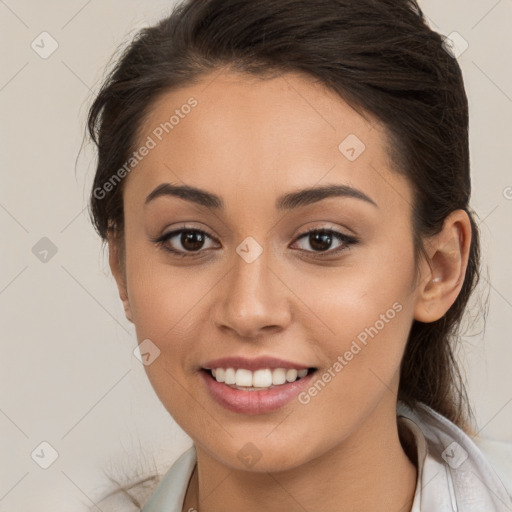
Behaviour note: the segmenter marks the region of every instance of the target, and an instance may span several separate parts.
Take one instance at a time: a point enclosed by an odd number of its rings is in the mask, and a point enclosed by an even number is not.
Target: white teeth
[[[253,385],[253,379],[252,372],[248,370],[244,369],[237,369],[236,371],[235,378],[235,382],[237,386],[241,386],[250,387]]]
[[[306,368],[301,370],[280,368],[272,369],[260,369],[253,372],[247,369],[221,368],[211,369],[213,377],[219,382],[224,383],[233,387],[240,387],[248,389],[263,388],[267,388],[293,382],[298,379],[306,376],[308,372]]]
[[[224,379],[225,384],[236,384],[235,371],[233,368],[228,368],[225,370],[225,374]]]
[[[272,373],[270,369],[260,369],[251,374],[253,378],[252,382],[252,386],[260,388],[270,387],[273,383],[272,378]],[[237,381],[237,385],[239,385],[238,383]]]
[[[293,382],[297,379],[298,373],[298,371],[294,369],[288,369],[286,373],[286,380],[289,382]]]
[[[273,370],[272,375],[272,381],[273,385],[280,385],[285,383],[286,381],[286,370],[282,368],[278,368]]]

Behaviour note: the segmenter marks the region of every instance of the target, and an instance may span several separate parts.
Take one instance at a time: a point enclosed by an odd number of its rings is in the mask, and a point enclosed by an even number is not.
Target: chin
[[[277,436],[272,441],[264,437],[268,435],[267,431],[257,436],[236,437],[230,438],[229,442],[225,444],[216,443],[213,447],[207,447],[206,451],[221,464],[234,470],[241,471],[248,471],[256,473],[277,473],[295,469],[313,459],[318,455],[312,443],[308,441],[308,451],[304,451],[304,442],[299,440],[295,442],[286,437]]]

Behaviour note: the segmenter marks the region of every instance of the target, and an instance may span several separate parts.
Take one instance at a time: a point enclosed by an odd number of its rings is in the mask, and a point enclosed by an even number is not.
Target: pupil
[[[331,241],[331,235],[326,232],[320,232],[318,233],[313,233],[310,237],[310,243],[313,249],[324,250],[329,248]]]
[[[182,233],[181,238],[181,242],[184,248],[192,251],[197,250],[201,248],[204,242],[204,238],[202,234],[198,232],[191,231],[187,231]]]

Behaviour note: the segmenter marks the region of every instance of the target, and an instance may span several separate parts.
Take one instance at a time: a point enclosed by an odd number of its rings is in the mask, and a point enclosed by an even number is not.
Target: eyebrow
[[[279,197],[276,202],[276,210],[290,210],[309,205],[328,198],[335,197],[355,198],[366,202],[373,205],[378,208],[378,205],[368,196],[360,190],[347,185],[333,184],[323,186],[307,188],[285,194]],[[224,209],[224,201],[220,196],[202,189],[186,185],[176,185],[169,183],[162,183],[153,190],[147,197],[145,201],[145,205],[159,197],[166,196],[177,197],[207,208],[212,208],[217,210]]]

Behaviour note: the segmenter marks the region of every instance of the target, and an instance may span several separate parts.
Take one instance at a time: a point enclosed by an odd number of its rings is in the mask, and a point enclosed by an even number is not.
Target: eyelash
[[[338,231],[326,228],[313,228],[306,231],[297,237],[296,241],[306,237],[313,233],[319,233],[331,235],[338,240],[344,243],[334,250],[322,251],[301,251],[308,253],[313,253],[313,257],[318,258],[322,258],[326,256],[335,256],[342,252],[349,250],[351,246],[357,244],[359,240]],[[165,234],[155,239],[150,240],[164,250],[179,258],[193,258],[199,256],[202,250],[188,253],[170,248],[165,242],[184,232],[188,232],[199,233],[213,239],[209,234],[202,230],[194,228],[187,228],[185,227]]]

